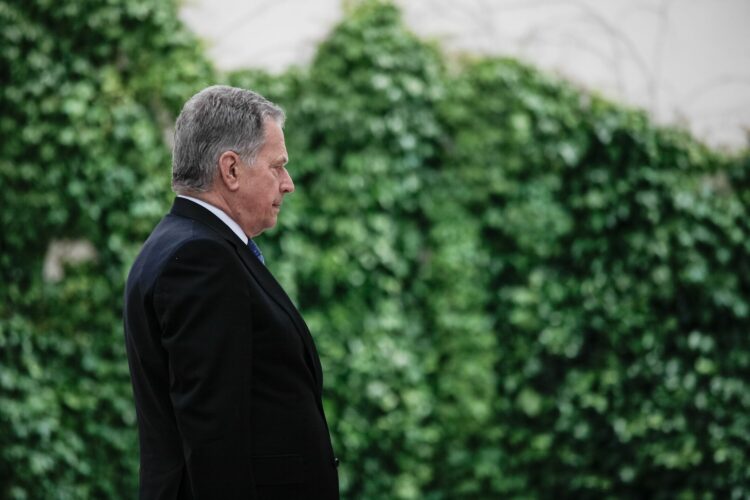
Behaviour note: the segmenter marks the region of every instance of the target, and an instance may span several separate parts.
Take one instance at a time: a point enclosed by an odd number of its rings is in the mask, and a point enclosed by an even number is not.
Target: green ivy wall
[[[134,498],[137,482],[137,440],[120,320],[124,277],[141,243],[170,204],[168,131],[183,101],[202,87],[216,81],[255,89],[283,106],[288,114],[286,137],[297,191],[287,202],[278,227],[259,240],[271,268],[304,313],[319,346],[326,377],[326,401],[345,498],[745,498],[750,494],[750,230],[750,161],[710,150],[683,132],[655,127],[644,113],[621,107],[513,60],[448,57],[407,31],[393,5],[377,1],[358,2],[322,44],[312,64],[275,76],[252,70],[217,76],[193,36],[178,22],[174,3],[151,0],[57,1],[0,1],[0,181],[2,188],[0,280],[0,498]],[[43,280],[43,259],[52,240],[88,240],[98,252],[95,260],[67,267],[62,281]]]

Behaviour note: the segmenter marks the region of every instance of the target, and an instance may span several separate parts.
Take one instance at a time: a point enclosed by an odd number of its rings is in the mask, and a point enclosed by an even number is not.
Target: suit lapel
[[[170,213],[176,215],[193,219],[210,227],[235,246],[236,251],[250,273],[264,290],[289,317],[305,345],[306,356],[319,392],[322,392],[322,371],[316,349],[311,335],[298,311],[284,291],[270,272],[257,258],[251,251],[226,224],[209,211],[197,204],[183,198],[176,198]]]
[[[310,333],[295,306],[270,272],[245,245],[240,242],[239,246],[235,244],[238,254],[252,275],[265,291],[289,317],[305,345],[306,356],[317,385],[320,391],[322,372],[317,352]]]

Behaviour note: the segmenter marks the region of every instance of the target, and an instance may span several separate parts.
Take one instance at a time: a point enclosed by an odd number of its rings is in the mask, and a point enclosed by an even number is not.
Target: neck
[[[249,231],[247,227],[243,224],[243,219],[240,212],[232,207],[233,205],[225,194],[217,190],[213,190],[204,192],[184,191],[177,194],[195,198],[210,204],[220,209],[239,225],[248,238],[252,238],[261,233]]]
[[[210,204],[222,210],[234,219],[235,218],[229,204],[221,194],[214,191],[201,192],[189,191],[184,191],[177,194],[195,198]]]

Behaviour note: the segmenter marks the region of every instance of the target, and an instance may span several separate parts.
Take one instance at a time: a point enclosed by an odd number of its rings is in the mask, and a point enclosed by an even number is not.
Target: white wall
[[[750,132],[750,0],[400,0],[407,23],[423,37],[437,38],[449,53],[465,51],[514,56],[557,73],[586,88],[593,89],[613,99],[646,108],[661,123],[681,123],[712,145],[736,149],[747,145]],[[180,15],[207,42],[209,54],[220,68],[262,67],[278,72],[290,65],[309,62],[317,45],[342,15],[341,0],[188,0]]]

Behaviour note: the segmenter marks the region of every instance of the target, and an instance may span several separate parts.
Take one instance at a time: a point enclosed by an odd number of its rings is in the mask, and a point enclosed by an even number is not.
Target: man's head
[[[247,90],[223,86],[212,86],[201,91],[187,102],[176,122],[173,161],[172,188],[177,193],[199,197],[219,207],[239,223],[245,233],[251,237],[274,225],[284,195],[294,191],[294,186],[285,166],[288,160],[282,129],[285,116],[280,108],[256,93]]]

